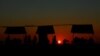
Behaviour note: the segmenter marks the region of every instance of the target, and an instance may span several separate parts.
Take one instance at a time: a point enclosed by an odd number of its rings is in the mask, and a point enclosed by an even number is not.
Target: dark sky
[[[72,23],[94,23],[98,24],[100,22],[98,22],[100,19],[100,1],[98,0],[0,0],[0,25],[19,25],[30,24],[28,25],[33,24],[57,24]],[[56,21],[58,22],[55,22]]]

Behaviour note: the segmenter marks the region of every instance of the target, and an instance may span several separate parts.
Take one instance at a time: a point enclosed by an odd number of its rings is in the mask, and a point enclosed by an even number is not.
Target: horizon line
[[[4,27],[2,28],[9,27],[32,27],[45,26],[50,26],[48,25],[57,26],[62,26],[75,25],[94,25],[92,24],[50,24],[46,25],[29,25],[17,26],[0,26],[0,28]]]

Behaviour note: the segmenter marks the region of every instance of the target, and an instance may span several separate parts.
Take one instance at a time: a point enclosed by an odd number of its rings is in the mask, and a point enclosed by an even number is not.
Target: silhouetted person
[[[56,46],[57,44],[56,36],[54,36],[52,40],[52,46]]]
[[[89,47],[93,47],[95,43],[93,38],[90,37],[87,42],[87,44]]]
[[[38,41],[37,36],[34,36],[32,42],[33,47],[37,47],[38,43]]]
[[[88,43],[90,44],[94,44],[94,39],[93,38],[89,38]]]
[[[8,46],[11,44],[11,40],[9,34],[5,40],[5,45]]]
[[[72,42],[73,43],[73,47],[81,47],[82,41],[79,37],[75,37]]]
[[[68,44],[68,40],[64,39],[63,41],[63,45],[67,45]]]
[[[72,42],[73,44],[77,44],[79,40],[79,39],[80,38],[77,37],[73,38]]]
[[[3,46],[4,46],[4,40],[0,39],[0,47]]]
[[[21,45],[21,40],[19,39],[15,39],[17,38],[11,40],[11,44],[13,47],[17,47]]]
[[[69,45],[68,40],[64,39],[63,42],[63,43],[62,47],[65,48],[65,49],[70,47],[70,43]]]
[[[26,35],[24,38],[24,45],[27,46],[31,46],[32,43],[31,36],[27,35],[29,36]]]

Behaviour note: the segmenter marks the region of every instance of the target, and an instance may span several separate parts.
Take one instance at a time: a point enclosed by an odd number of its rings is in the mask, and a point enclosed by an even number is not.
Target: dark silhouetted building
[[[6,28],[5,34],[26,34],[26,31],[24,27],[7,27],[7,30]]]
[[[21,35],[24,36],[26,35],[26,32],[25,27],[7,27],[6,31],[5,29],[5,34],[9,35],[8,36],[6,39],[6,45],[8,41],[8,45],[12,43],[15,44],[19,45],[17,44],[20,42],[21,44],[21,41],[17,39],[19,37],[15,38],[14,37]],[[12,41],[11,38],[12,35],[16,35],[12,38],[14,38]]]
[[[78,35],[79,34],[88,34],[88,37],[90,33],[92,37],[93,33],[94,35],[93,25],[91,24],[86,24],[82,25],[72,25],[71,33],[73,33],[73,37],[78,37],[74,35],[77,34]],[[84,35],[84,36],[85,36],[86,35]]]
[[[49,44],[49,41],[47,35],[50,34],[54,34],[54,32],[55,34],[54,29],[52,25],[47,25],[49,26],[38,26],[37,32],[36,33],[38,34],[39,38],[39,43],[41,46],[45,46]]]
[[[73,38],[73,43],[74,43],[74,45],[78,46],[79,45],[79,46],[82,46],[82,47],[85,46],[87,44],[87,41],[89,42],[90,41],[90,43],[94,44],[92,42],[92,40],[87,40],[89,38],[89,39],[93,39],[92,37],[93,37],[93,34],[94,34],[93,25],[92,24],[85,24],[85,25],[72,25],[72,29],[71,29],[71,32],[73,33],[73,36],[74,38]],[[77,34],[76,36],[75,34]],[[80,35],[78,36],[78,35]],[[83,36],[81,37],[81,36]],[[81,34],[81,35],[80,34]],[[85,36],[86,35],[86,36]],[[86,38],[86,39],[85,39]]]
[[[85,25],[72,25],[72,29],[71,32],[74,33],[89,33],[94,34],[93,28],[92,24],[87,25],[89,24]]]

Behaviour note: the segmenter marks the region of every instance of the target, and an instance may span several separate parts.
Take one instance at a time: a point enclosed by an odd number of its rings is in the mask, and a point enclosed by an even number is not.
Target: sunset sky
[[[99,42],[100,38],[98,38],[100,33],[100,21],[99,23],[100,19],[100,1],[98,0],[0,0],[0,26],[16,26],[31,25],[44,25],[53,24],[51,25],[58,24],[93,24],[95,32],[95,33],[96,38]],[[62,27],[62,29],[67,29],[64,27]],[[60,28],[60,27],[56,29],[56,30]]]

